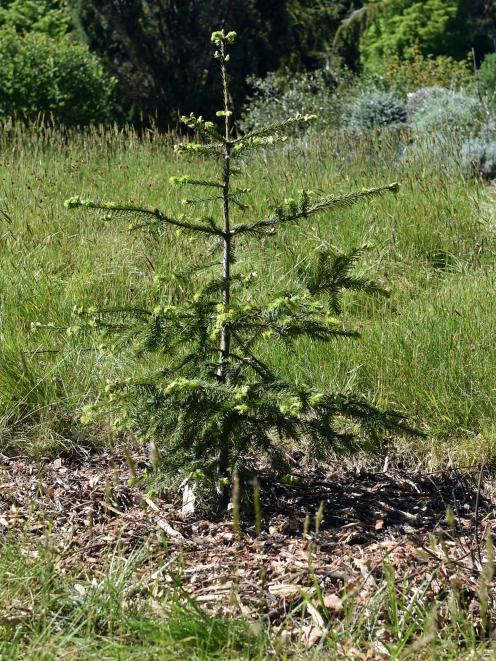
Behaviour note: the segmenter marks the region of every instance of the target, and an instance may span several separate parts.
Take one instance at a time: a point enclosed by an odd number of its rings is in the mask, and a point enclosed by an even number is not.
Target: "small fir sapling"
[[[340,310],[340,294],[348,288],[373,294],[382,292],[372,282],[352,276],[351,271],[360,251],[336,257],[321,251],[310,268],[300,271],[301,286],[298,290],[276,292],[266,304],[255,303],[246,294],[255,276],[234,259],[234,246],[247,238],[272,236],[281,226],[302,221],[319,211],[345,208],[366,199],[398,190],[398,184],[337,196],[331,195],[317,199],[305,191],[297,199],[287,200],[262,219],[240,221],[235,217],[249,208],[242,200],[249,190],[235,182],[242,170],[232,165],[257,147],[264,148],[285,140],[285,129],[313,121],[313,116],[297,114],[281,122],[240,135],[234,133],[229,91],[228,48],[236,38],[235,32],[216,31],[211,35],[222,78],[223,108],[216,114],[222,121],[222,129],[194,114],[181,120],[202,139],[177,145],[176,152],[213,160],[212,178],[172,177],[171,185],[198,187],[213,191],[221,206],[219,219],[176,216],[155,208],[73,198],[66,201],[66,207],[102,210],[111,216],[132,216],[136,227],[164,232],[172,228],[210,238],[222,251],[222,260],[205,265],[203,282],[193,296],[179,302],[165,291],[155,309],[79,310],[92,329],[132,336],[137,361],[144,352],[155,354],[156,368],[144,378],[111,383],[107,387],[109,406],[119,411],[121,425],[154,442],[161,451],[161,465],[169,470],[190,471],[216,487],[221,507],[227,504],[229,482],[234,471],[241,471],[254,456],[268,460],[276,470],[287,471],[285,447],[292,441],[320,458],[340,449],[347,450],[373,438],[378,431],[407,429],[401,414],[380,410],[361,398],[316,389],[280,378],[269,362],[260,357],[261,345],[277,341],[289,346],[302,337],[321,342],[358,335],[344,328],[336,318]],[[361,432],[352,436],[352,425]]]

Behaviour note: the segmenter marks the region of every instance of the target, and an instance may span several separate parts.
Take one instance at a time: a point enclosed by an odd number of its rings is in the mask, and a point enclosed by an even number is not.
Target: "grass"
[[[0,582],[2,586],[0,626],[0,658],[50,660],[57,658],[72,659],[207,659],[261,658],[265,642],[260,632],[244,621],[217,617],[203,611],[179,589],[165,592],[155,581],[150,588],[140,567],[147,557],[142,553],[125,558],[114,554],[101,574],[92,577],[61,572],[58,563],[59,558],[50,546],[36,545],[36,552],[25,541],[20,555],[18,537],[15,542],[3,542],[0,548]]]
[[[359,269],[391,289],[390,299],[372,299],[356,295],[346,297],[343,320],[362,331],[362,339],[326,345],[302,343],[289,356],[282,347],[272,352],[269,360],[301,381],[363,394],[381,406],[395,406],[427,433],[425,441],[398,439],[388,450],[428,466],[477,464],[483,456],[489,463],[496,455],[496,441],[493,411],[496,403],[496,366],[492,357],[493,331],[496,321],[494,232],[496,228],[492,193],[481,183],[464,176],[453,159],[434,149],[401,152],[396,133],[359,137],[332,133],[311,135],[272,154],[258,153],[243,179],[252,190],[252,215],[263,214],[266,199],[272,204],[302,188],[336,194],[399,180],[401,193],[279,230],[278,238],[248,240],[239,261],[260,275],[260,296],[295,285],[298,265],[323,243],[343,251],[365,244],[369,246]],[[0,431],[2,449],[38,455],[79,447],[107,446],[115,441],[107,419],[88,429],[78,422],[83,406],[96,400],[107,378],[136,370],[123,353],[113,355],[99,349],[97,340],[68,337],[64,329],[71,322],[74,305],[155,304],[162,288],[188,288],[184,282],[172,276],[189,261],[199,266],[206,261],[206,244],[179,231],[165,234],[161,240],[126,232],[127,220],[106,221],[102,216],[64,210],[63,200],[74,194],[117,200],[129,199],[164,208],[180,208],[180,193],[167,185],[170,174],[204,173],[205,163],[184,164],[172,153],[170,137],[149,133],[139,137],[131,130],[93,129],[66,137],[46,127],[29,131],[15,126],[0,137]],[[53,327],[32,329],[34,323]]]
[[[364,603],[356,589],[344,590],[339,613],[327,606],[316,581],[296,599],[280,624],[272,627],[266,619],[218,616],[198,605],[182,589],[177,574],[171,588],[165,581],[166,575],[145,549],[126,558],[115,552],[103,568],[92,572],[88,567],[66,570],[49,534],[34,546],[22,533],[14,538],[6,537],[0,545],[0,657],[6,660],[99,659],[103,660],[160,659],[228,659],[343,659],[493,659],[495,642],[485,638],[467,614],[462,591],[448,584],[433,604],[430,587],[434,581],[445,584],[450,560],[437,572],[429,573],[414,587],[407,578],[396,576],[392,567],[384,563],[382,579],[374,581]]]

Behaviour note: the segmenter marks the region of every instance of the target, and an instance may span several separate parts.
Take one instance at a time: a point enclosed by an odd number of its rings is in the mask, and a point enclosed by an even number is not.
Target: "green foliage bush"
[[[34,31],[19,35],[13,27],[5,27],[0,32],[0,118],[4,120],[10,116],[30,121],[43,114],[65,125],[75,125],[106,121],[111,117],[113,93],[115,82],[104,70],[98,59],[90,53],[85,45],[75,42],[68,36],[54,38],[44,33]]]
[[[68,33],[70,29],[70,21],[68,8],[63,1],[51,0],[6,0],[0,8],[0,28],[11,27],[19,34],[24,34],[28,32],[39,32],[55,38],[60,37]]]
[[[384,67],[379,70],[380,77],[386,87],[394,88],[404,94],[411,93],[421,88],[442,87],[453,89],[470,87],[474,82],[473,67],[470,59],[457,60],[449,56],[441,55],[436,57],[424,56],[416,47],[410,56],[405,58],[398,55],[391,56],[384,63]]]
[[[442,93],[429,95],[412,115],[410,122],[411,127],[417,132],[439,132],[458,131],[464,133],[475,132],[482,122],[482,109],[481,102],[476,98],[461,91],[446,90]]]
[[[388,126],[397,126],[403,124],[406,120],[406,106],[405,101],[401,98],[392,90],[371,89],[365,90],[353,100],[345,117],[345,122],[348,127],[360,130],[374,128],[382,128]]]
[[[487,55],[482,63],[478,72],[480,82],[482,89],[488,94],[493,96],[496,92],[496,53],[492,53]]]
[[[407,59],[411,58],[418,52],[425,56],[443,54],[463,58],[469,49],[464,0],[391,0],[385,9],[372,23],[363,35],[360,44],[361,61],[367,70],[381,70],[388,58],[396,56]]]
[[[461,153],[461,161],[462,165],[467,172],[472,172],[484,178],[491,179],[496,178],[496,140],[482,137],[477,137],[468,140],[463,143]]]

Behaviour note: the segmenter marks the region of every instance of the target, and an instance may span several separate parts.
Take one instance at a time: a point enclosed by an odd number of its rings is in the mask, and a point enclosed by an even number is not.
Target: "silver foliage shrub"
[[[447,91],[444,87],[434,86],[424,87],[418,89],[414,92],[408,94],[407,97],[406,109],[407,117],[407,121],[410,122],[415,114],[424,104],[427,100],[433,97],[437,97],[442,95]]]
[[[475,133],[481,124],[483,113],[482,103],[477,98],[461,91],[446,90],[442,93],[429,95],[413,114],[410,120],[410,125],[413,130],[418,132],[445,133],[456,131],[468,134]]]
[[[264,78],[249,78],[248,81],[252,88],[252,95],[244,109],[238,126],[244,131],[251,131],[260,126],[277,123],[298,112],[318,115],[318,122],[322,127],[330,122],[330,110],[334,102],[333,97],[336,87],[336,80],[333,74],[325,70],[317,70],[296,75],[290,78],[287,75],[275,72],[270,73]]]
[[[462,166],[467,172],[471,172],[488,179],[492,179],[496,178],[496,140],[490,138],[479,137],[469,139],[463,143],[461,150],[461,162]]]
[[[347,127],[360,130],[374,128],[380,128],[388,126],[398,126],[404,124],[406,120],[406,106],[404,100],[391,90],[371,89],[363,91],[361,95],[355,98],[350,105],[345,120]]]

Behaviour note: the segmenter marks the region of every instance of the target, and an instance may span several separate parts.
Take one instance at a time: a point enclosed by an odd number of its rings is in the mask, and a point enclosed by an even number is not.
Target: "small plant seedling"
[[[241,135],[235,134],[229,90],[229,48],[237,38],[234,32],[217,31],[211,35],[222,78],[223,107],[217,114],[223,128],[192,114],[181,121],[196,133],[197,141],[187,141],[176,146],[177,153],[212,160],[208,177],[197,179],[185,175],[171,178],[171,185],[206,189],[214,195],[194,202],[218,200],[221,210],[218,220],[209,216],[197,218],[185,213],[178,216],[150,207],[74,198],[65,201],[68,208],[97,209],[111,216],[131,215],[137,228],[165,233],[172,229],[206,238],[222,253],[219,260],[205,265],[197,291],[180,301],[164,290],[155,309],[80,310],[90,327],[112,333],[132,335],[137,362],[145,352],[155,354],[155,368],[142,377],[108,384],[108,406],[118,409],[121,423],[155,445],[162,469],[190,471],[217,487],[219,506],[226,507],[233,474],[242,475],[251,457],[262,457],[283,474],[289,472],[284,450],[288,442],[305,443],[316,457],[325,457],[330,451],[353,447],[382,429],[396,430],[406,428],[401,414],[380,410],[361,398],[316,389],[281,378],[267,360],[262,359],[260,349],[278,341],[288,346],[301,338],[321,342],[357,336],[356,332],[345,329],[337,318],[341,293],[349,288],[376,295],[384,292],[370,281],[353,276],[351,272],[360,251],[335,257],[327,251],[319,252],[308,267],[300,272],[300,288],[275,293],[266,303],[254,302],[247,293],[256,276],[242,260],[234,261],[234,248],[245,239],[272,236],[283,226],[305,221],[319,211],[341,209],[377,196],[398,191],[397,183],[349,194],[316,198],[307,191],[281,204],[262,218],[246,221],[237,218],[249,209],[243,200],[249,191],[237,182],[251,150],[273,146],[286,140],[285,130],[291,126],[309,124],[315,117],[298,113],[284,121]],[[361,432],[352,436],[344,427],[343,420],[351,421]]]

